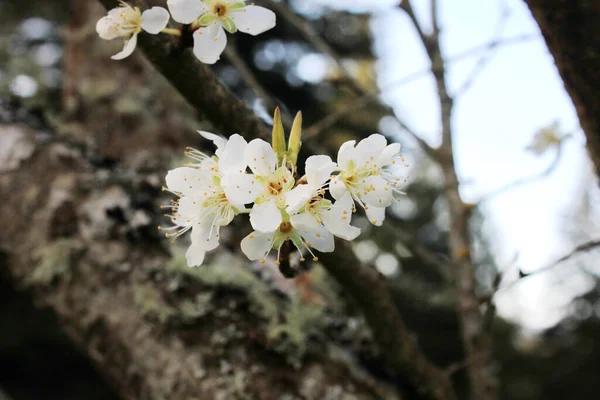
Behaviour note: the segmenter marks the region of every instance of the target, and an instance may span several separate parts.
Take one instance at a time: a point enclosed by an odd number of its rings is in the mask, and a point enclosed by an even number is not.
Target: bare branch
[[[475,205],[475,207],[480,208],[485,202],[489,201],[498,196],[522,186],[536,182],[549,176],[557,167],[560,163],[562,157],[564,144],[571,136],[566,135],[559,145],[558,145],[555,157],[550,165],[538,174],[528,177],[516,180],[492,191],[486,194],[479,199]]]
[[[414,12],[410,0],[406,0],[399,5],[407,14],[413,23],[422,41],[430,60],[432,72],[436,82],[439,100],[442,131],[442,146],[436,150],[445,181],[445,195],[449,208],[450,230],[449,241],[456,277],[458,310],[461,324],[462,338],[467,359],[473,359],[467,367],[471,385],[471,398],[481,400],[493,400],[497,398],[497,386],[491,358],[491,337],[485,328],[485,319],[479,309],[479,302],[475,292],[475,268],[471,257],[469,223],[470,209],[463,202],[459,193],[459,182],[455,167],[452,124],[454,100],[448,91],[445,75],[445,61],[442,56],[439,41],[439,33],[426,36]]]
[[[539,274],[547,272],[557,267],[561,264],[581,254],[595,249],[600,248],[600,239],[595,239],[581,244],[577,246],[568,253],[562,256],[546,266],[525,275],[519,279],[503,287],[499,288],[498,292],[509,290],[519,283],[523,282],[528,278],[536,276]]]
[[[320,52],[328,56],[333,61],[344,77],[344,79],[356,94],[361,95],[365,95],[369,93],[354,77],[348,69],[343,65],[341,57],[329,46],[314,29],[310,23],[289,9],[286,3],[271,0],[269,6],[273,10],[284,18],[288,22],[295,27],[305,40],[310,43]]]
[[[494,49],[490,49],[490,51],[486,51],[479,59],[468,75],[467,79],[463,83],[454,94],[453,97],[457,98],[467,92],[480,74],[493,58],[496,52],[491,50],[498,49],[495,46]],[[509,10],[505,7],[503,10],[497,23],[493,37],[499,40],[505,28],[509,15]]]
[[[231,93],[217,78],[209,67],[197,60],[190,49],[183,48],[179,38],[165,35],[157,35],[139,34],[138,45],[157,69],[198,112],[206,115],[211,122],[225,134],[231,134],[237,132],[242,132],[251,137],[269,138],[270,131],[264,122],[251,111],[246,104]],[[150,8],[145,0],[130,0],[128,4],[144,9]],[[115,7],[117,3],[113,0],[99,0],[108,9]]]
[[[386,84],[374,93],[363,96],[356,100],[352,105],[345,108],[341,108],[325,117],[311,126],[306,131],[305,139],[308,139],[316,137],[355,111],[379,100],[379,96],[383,93],[399,88],[407,84],[427,76],[433,71],[433,67],[429,67],[409,74],[399,79]],[[540,39],[539,35],[526,34],[503,39],[496,39],[484,45],[473,47],[473,48],[446,59],[446,64],[457,62],[482,53],[481,57],[484,58],[487,54],[492,52],[503,46],[517,44],[536,39]],[[432,156],[435,150],[414,133],[413,129],[407,129],[407,132],[416,140],[419,145],[428,155]],[[402,122],[398,121],[403,126]]]
[[[270,110],[275,109],[278,105],[274,98],[268,93],[260,83],[252,71],[239,54],[236,48],[231,41],[225,49],[224,54],[227,59],[238,72],[246,84],[259,99],[264,103],[264,107]]]
[[[325,267],[329,273],[335,277],[349,294],[360,306],[378,344],[383,361],[396,372],[398,378],[409,383],[412,387],[419,388],[426,398],[441,400],[449,400],[456,399],[451,382],[447,376],[427,359],[420,350],[403,322],[391,297],[385,279],[374,269],[363,265],[354,258],[353,252],[347,242],[337,241],[335,247],[341,249],[340,254],[325,253],[321,255]]]
[[[271,0],[270,7],[280,14],[289,22],[296,27],[303,37],[319,51],[326,55],[335,63],[337,68],[341,71],[345,79],[357,94],[362,96],[351,109],[354,110],[358,109],[357,105],[364,104],[363,106],[374,100],[378,100],[378,93],[371,93],[363,88],[360,84],[344,66],[340,57],[317,33],[312,27],[308,21],[306,21],[289,9],[284,2],[278,2]],[[382,103],[381,104],[385,110],[395,116],[402,127],[409,134],[417,141],[422,149],[430,156],[435,156],[435,152],[419,135],[397,116],[392,108]],[[337,120],[331,121],[324,120],[318,123],[317,129],[310,129],[305,138],[315,137],[319,133],[333,125]]]

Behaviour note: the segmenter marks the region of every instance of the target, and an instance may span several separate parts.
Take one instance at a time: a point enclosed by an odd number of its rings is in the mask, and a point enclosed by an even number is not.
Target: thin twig
[[[361,95],[367,95],[368,91],[357,81],[349,70],[344,66],[341,58],[331,47],[315,30],[310,23],[289,9],[285,2],[275,1],[271,0],[268,6],[281,16],[289,23],[296,28],[305,40],[313,45],[316,50],[328,56],[333,61],[344,77],[344,79],[356,94]]]
[[[496,293],[508,290],[512,288],[516,285],[522,282],[531,277],[537,276],[539,274],[547,272],[557,267],[561,264],[582,253],[590,251],[595,249],[600,248],[600,239],[595,239],[581,244],[577,246],[568,253],[564,255],[552,262],[546,266],[538,269],[532,272],[527,274],[515,281],[505,286],[499,288]]]
[[[435,79],[439,101],[442,130],[442,145],[437,151],[440,165],[444,175],[445,185],[444,193],[448,204],[450,225],[449,243],[451,251],[451,258],[455,266],[458,310],[466,358],[473,360],[467,367],[471,388],[471,398],[481,400],[495,400],[497,396],[497,386],[491,356],[491,337],[486,330],[484,317],[479,309],[479,303],[476,293],[475,269],[471,255],[469,222],[470,208],[463,203],[459,193],[459,182],[456,170],[453,149],[453,136],[452,125],[454,100],[448,91],[445,73],[445,61],[442,55],[439,40],[439,28],[435,26],[438,21],[433,21],[434,27],[432,35],[425,34],[415,13],[410,0],[405,0],[400,5],[413,23],[422,41],[429,58],[433,75]]]
[[[489,354],[483,353],[474,354],[461,361],[452,364],[447,367],[444,372],[447,376],[451,376],[460,371],[467,368],[480,359],[485,357],[489,357]]]
[[[361,98],[370,98],[372,95],[374,100],[378,100],[378,94],[370,92],[364,89],[359,82],[343,64],[341,57],[319,36],[310,23],[299,16],[289,9],[285,2],[278,2],[271,0],[269,6],[278,13],[298,30],[305,40],[312,44],[318,51],[328,56],[342,73],[346,81]],[[423,150],[431,157],[435,157],[435,152],[428,143],[423,140],[407,123],[397,116],[391,107],[381,102],[381,106],[388,112],[394,116],[405,131],[414,138]],[[316,134],[310,132],[304,138],[306,139]],[[367,100],[367,104],[371,101]],[[356,109],[356,106],[351,109]]]
[[[263,102],[265,107],[269,110],[275,109],[278,105],[274,98],[272,97],[260,83],[252,71],[240,55],[233,43],[229,43],[224,52],[225,57],[238,72],[246,84],[259,99]]]
[[[551,164],[541,172],[532,176],[527,177],[515,180],[484,195],[475,203],[474,207],[480,208],[484,203],[489,201],[498,196],[522,186],[536,182],[549,176],[559,165],[564,151],[563,149],[565,141],[572,137],[567,135],[563,139],[559,144],[557,148],[556,154]]]
[[[384,93],[397,89],[407,84],[429,75],[432,71],[432,67],[428,67],[423,69],[409,74],[401,78],[387,84],[383,84],[377,92],[370,94],[361,97],[349,107],[342,108],[328,115],[308,128],[306,132],[305,138],[308,139],[316,137],[326,130],[334,126],[335,124],[355,111],[364,107],[376,101],[380,100],[379,96]],[[457,62],[474,56],[483,53],[482,57],[500,47],[507,45],[519,44],[527,41],[540,38],[539,35],[526,34],[504,39],[496,39],[484,45],[474,47],[470,49],[451,57],[447,57],[446,64]],[[415,139],[420,139],[414,135]],[[419,143],[423,149],[422,143]]]
[[[467,78],[463,83],[456,91],[453,95],[454,98],[458,98],[468,91],[481,73],[493,58],[496,52],[492,50],[497,49],[496,47],[490,51],[485,52],[478,60],[475,65],[471,70]],[[500,38],[504,30],[509,17],[509,10],[505,6],[495,27],[493,38]]]

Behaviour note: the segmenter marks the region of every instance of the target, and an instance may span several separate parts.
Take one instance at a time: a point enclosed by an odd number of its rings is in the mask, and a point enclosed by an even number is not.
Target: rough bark
[[[586,136],[589,153],[597,171],[600,171],[600,79],[598,79],[600,71],[600,26],[597,22],[600,18],[600,2],[592,0],[525,0],[538,24],[550,52],[554,58],[558,71],[563,79],[564,85],[573,102],[577,112],[581,126]]]

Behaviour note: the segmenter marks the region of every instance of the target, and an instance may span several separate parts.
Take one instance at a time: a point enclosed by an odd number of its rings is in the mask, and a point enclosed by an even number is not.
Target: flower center
[[[227,6],[221,3],[215,3],[213,7],[213,13],[218,16],[221,17],[225,16],[227,13]]]
[[[273,195],[278,195],[281,191],[283,189],[283,185],[278,181],[270,181],[268,187],[269,192]]]
[[[292,229],[293,227],[291,223],[289,222],[285,221],[281,223],[279,229],[281,233],[289,233]]]

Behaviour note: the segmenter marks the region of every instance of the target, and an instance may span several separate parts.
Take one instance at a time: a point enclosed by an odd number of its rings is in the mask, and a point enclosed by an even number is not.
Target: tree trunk
[[[600,169],[600,23],[600,2],[595,0],[525,0],[539,26],[550,52],[553,56],[557,67],[566,88],[575,106],[582,128],[586,135],[589,153],[598,173]]]

